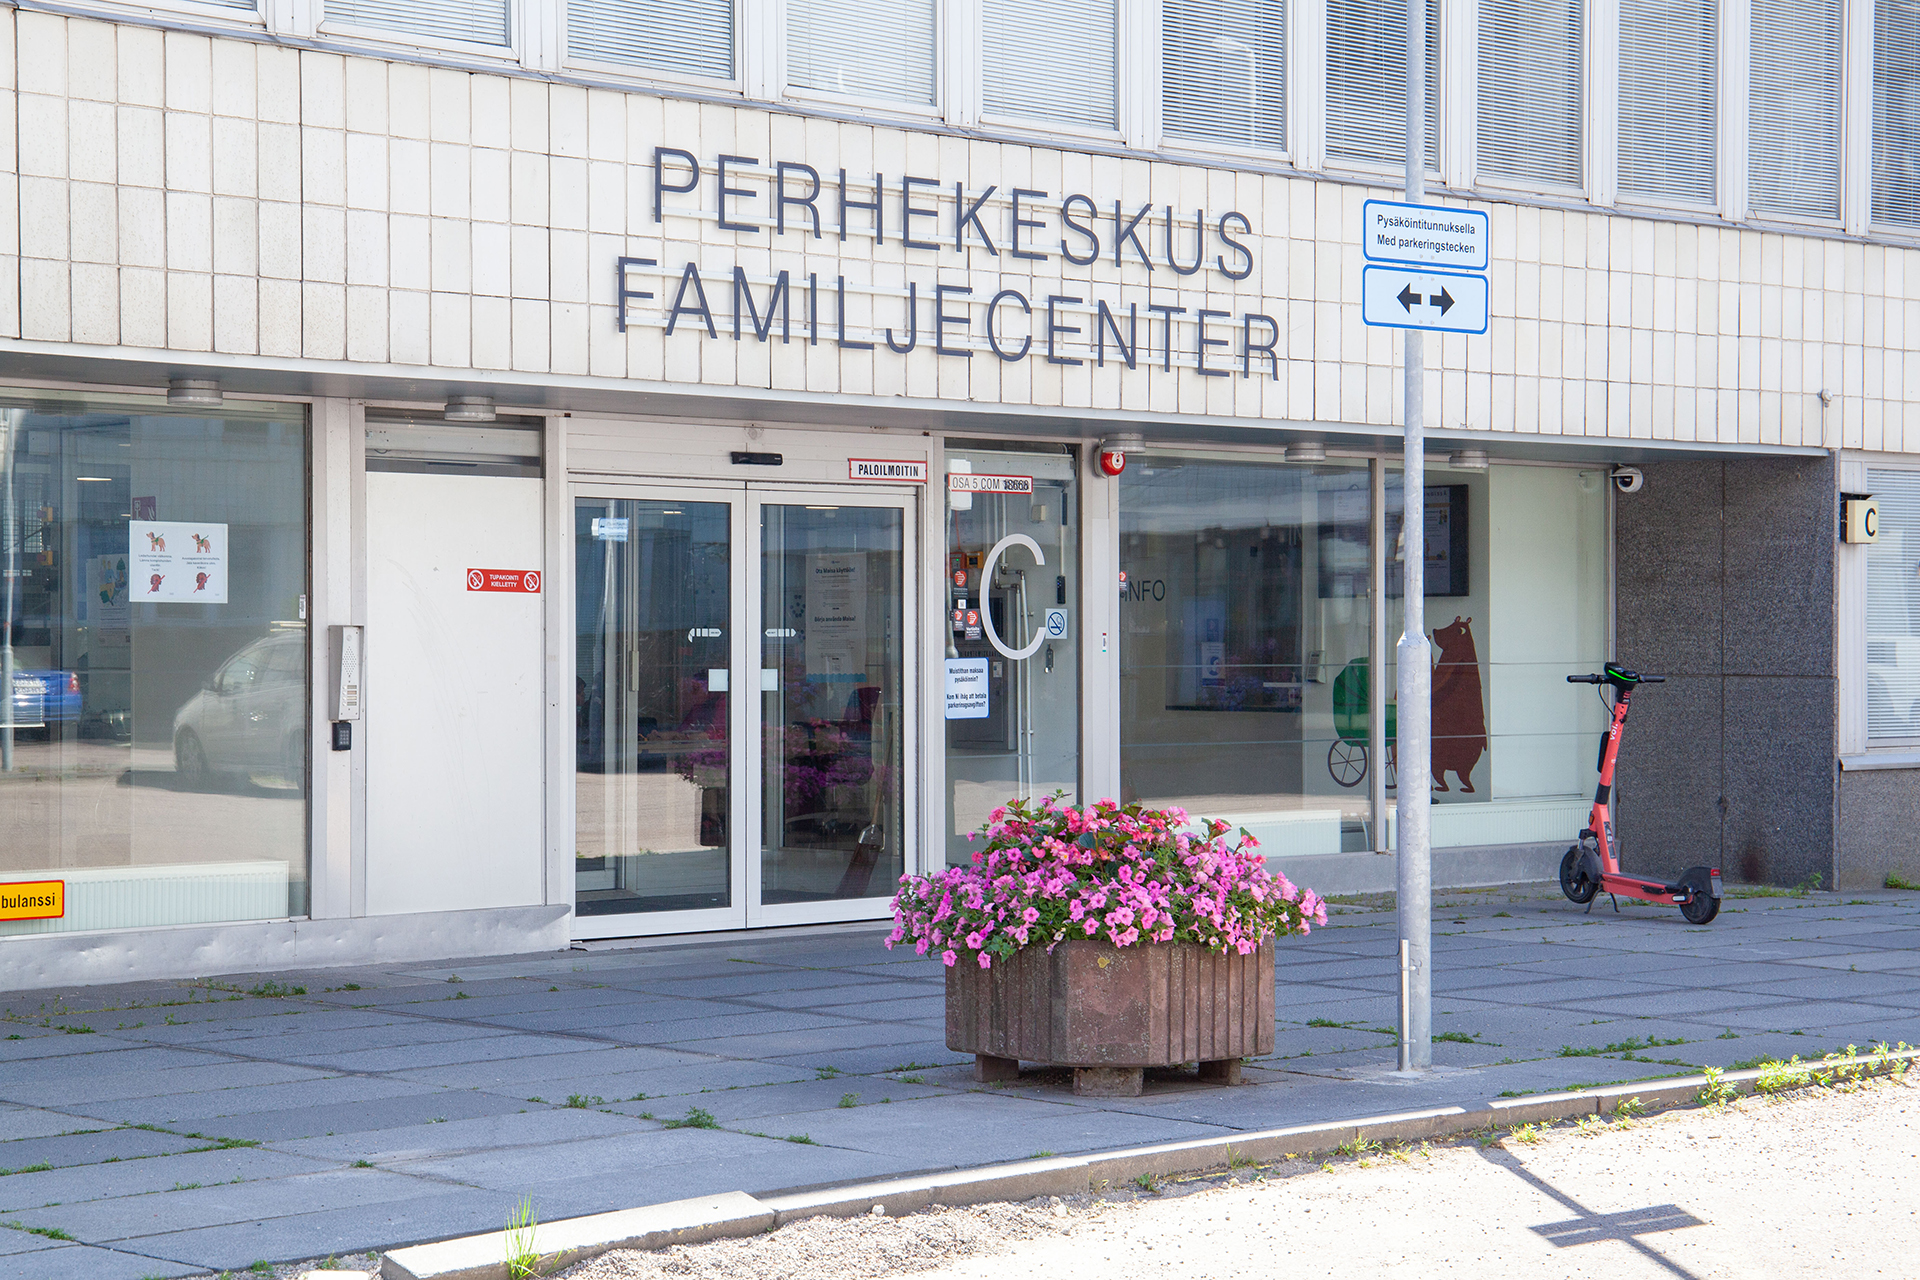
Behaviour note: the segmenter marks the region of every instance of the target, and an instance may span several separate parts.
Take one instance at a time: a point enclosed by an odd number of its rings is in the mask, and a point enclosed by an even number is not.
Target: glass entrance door
[[[740,493],[718,490],[575,498],[576,724],[575,821],[577,937],[634,934],[637,918],[671,916],[682,930],[740,924],[744,886],[733,842],[738,823],[734,756],[739,740],[733,695],[737,637]]]
[[[714,487],[622,487],[575,494],[576,729],[576,937],[604,937],[882,916],[906,860],[913,815],[903,767],[915,719],[905,660],[913,644],[907,568],[912,562],[911,497]]]
[[[752,880],[756,905],[768,923],[857,918],[883,909],[905,867],[904,748],[912,706],[904,688],[909,619],[905,598],[908,532],[907,507],[898,500],[768,494],[755,499],[759,535],[759,762],[754,823],[760,837]]]

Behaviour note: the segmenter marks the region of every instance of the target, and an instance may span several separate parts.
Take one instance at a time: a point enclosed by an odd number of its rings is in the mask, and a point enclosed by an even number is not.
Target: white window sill
[[[1877,751],[1855,755],[1838,757],[1841,771],[1850,772],[1879,770],[1920,769],[1920,749]]]

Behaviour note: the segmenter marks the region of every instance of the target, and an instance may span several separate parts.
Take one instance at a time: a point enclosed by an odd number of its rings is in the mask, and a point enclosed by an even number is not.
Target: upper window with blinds
[[[933,0],[788,0],[786,8],[788,82],[792,86],[864,98],[921,105],[935,102],[935,29]]]
[[[1873,173],[1872,216],[1877,222],[1920,227],[1920,5],[1911,0],[1877,0],[1875,11],[1873,133],[1872,151]]]
[[[1751,0],[1749,204],[1758,213],[1822,219],[1839,218],[1841,121],[1841,0]]]
[[[1406,155],[1406,7],[1402,0],[1326,0],[1326,147],[1331,157],[1404,167]],[[1438,169],[1440,0],[1428,0],[1426,26],[1426,154],[1429,171]]]
[[[1867,546],[1867,641],[1868,739],[1920,739],[1920,470],[1869,469],[1869,487],[1878,500],[1880,514],[1878,542]]]
[[[1620,0],[1617,180],[1622,199],[1659,203],[1712,204],[1716,198],[1717,0]]]
[[[1583,0],[1480,0],[1479,13],[1477,164],[1479,176],[1497,182],[1578,188],[1583,182]]]
[[[1162,130],[1170,138],[1277,151],[1285,148],[1285,83],[1284,0],[1162,0]]]
[[[329,24],[357,26],[434,40],[504,47],[511,44],[509,0],[325,0],[324,17]]]
[[[989,115],[1077,125],[1102,131],[1117,128],[1117,17],[1115,0],[983,0],[983,106]]]
[[[735,75],[734,0],[566,0],[566,47],[570,59],[729,81]]]

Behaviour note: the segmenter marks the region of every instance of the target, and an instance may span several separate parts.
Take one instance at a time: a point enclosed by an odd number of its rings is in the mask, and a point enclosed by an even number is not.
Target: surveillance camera
[[[1628,466],[1621,466],[1613,469],[1611,473],[1612,482],[1620,493],[1629,494],[1640,491],[1644,486],[1645,480],[1643,472],[1639,468]]]

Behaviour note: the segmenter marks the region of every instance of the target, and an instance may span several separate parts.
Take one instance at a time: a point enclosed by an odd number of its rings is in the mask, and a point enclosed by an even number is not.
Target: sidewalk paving
[[[1435,910],[1435,1070],[1410,1083],[1392,1075],[1398,978],[1394,914],[1383,900],[1339,905],[1327,928],[1278,948],[1279,1043],[1236,1090],[1162,1077],[1139,1099],[1074,1098],[1064,1072],[1029,1072],[1017,1085],[975,1086],[969,1060],[944,1049],[940,966],[880,945],[883,929],[865,925],[468,961],[449,967],[399,965],[0,995],[0,1278],[111,1280],[194,1275],[498,1229],[524,1194],[544,1221],[727,1190],[764,1193],[1003,1161],[1199,1137],[1695,1071],[1701,1066],[1920,1038],[1920,893],[1732,897],[1713,926],[1688,928],[1676,911],[1600,900],[1589,916],[1545,886],[1442,894]]]

